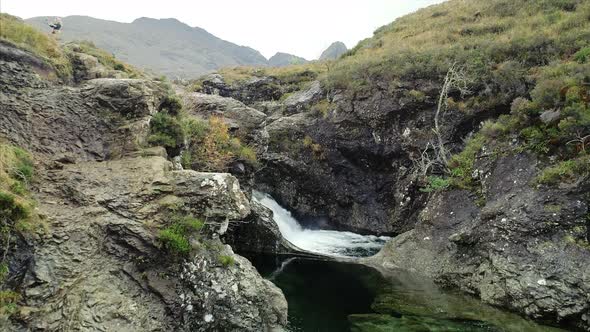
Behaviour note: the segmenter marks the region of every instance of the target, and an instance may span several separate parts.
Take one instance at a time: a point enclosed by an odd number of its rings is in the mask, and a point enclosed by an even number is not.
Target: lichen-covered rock
[[[217,256],[197,256],[194,260],[184,263],[181,278],[187,289],[180,297],[183,301],[183,328],[188,331],[278,331],[282,331],[281,327],[287,324],[287,303],[285,297],[277,287],[269,281],[261,278],[248,260],[234,254],[229,246],[224,246]],[[224,257],[225,261],[221,261],[219,257]]]
[[[203,173],[190,170],[174,171],[174,185],[176,188],[176,195],[185,199],[185,203],[191,208],[202,212],[203,216],[215,220],[225,219],[234,220],[241,220],[250,214],[250,204],[246,197],[240,189],[239,183],[237,179],[228,173]]]

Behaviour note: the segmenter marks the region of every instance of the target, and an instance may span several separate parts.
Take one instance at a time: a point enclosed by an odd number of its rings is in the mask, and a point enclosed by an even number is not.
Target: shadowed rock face
[[[36,180],[32,189],[38,212],[47,225],[47,232],[27,235],[9,250],[9,283],[21,292],[19,319],[1,322],[2,330],[15,331],[37,330],[196,331],[270,331],[286,325],[288,303],[279,289],[261,277],[247,260],[237,255],[217,238],[217,225],[245,219],[251,212],[250,204],[235,177],[224,173],[203,173],[187,170],[173,170],[163,148],[144,148],[142,144],[149,131],[149,122],[165,95],[159,84],[149,80],[103,78],[87,81],[76,87],[59,85],[41,78],[29,64],[0,55],[0,138],[31,151],[37,161]],[[171,222],[171,209],[181,214],[201,217],[211,224],[208,232],[190,240],[200,249],[183,261],[164,249],[157,237],[158,231]],[[224,264],[220,257],[230,257],[233,264]]]

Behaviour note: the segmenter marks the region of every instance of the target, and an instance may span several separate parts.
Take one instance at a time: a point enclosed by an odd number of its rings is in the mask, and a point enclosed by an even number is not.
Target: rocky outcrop
[[[556,322],[586,331],[590,328],[589,279],[590,273],[587,231],[590,227],[587,221],[589,184],[583,182],[564,188],[536,187],[532,184],[539,164],[535,158],[526,154],[517,154],[495,160],[489,156],[480,159],[476,168],[483,180],[483,190],[486,200],[483,206],[476,205],[477,197],[468,191],[456,190],[435,194],[420,215],[420,220],[415,229],[394,239],[375,257],[368,259],[369,263],[388,268],[402,268],[425,274],[444,284],[455,286],[479,297],[485,302],[513,310],[541,321]]]
[[[279,229],[278,225],[273,219],[273,211],[255,200],[252,200],[251,205],[252,210],[247,219],[240,223],[231,224],[227,233],[224,238],[226,242],[232,246],[236,251],[243,253],[249,253],[272,254],[331,259],[318,254],[306,251],[294,245],[284,238]]]
[[[36,210],[46,230],[24,236],[18,248],[10,247],[8,284],[21,293],[18,310],[10,321],[3,321],[0,330],[11,331],[45,330],[52,331],[78,330],[155,331],[276,331],[286,324],[287,304],[281,290],[259,275],[249,262],[221,243],[216,235],[224,233],[228,223],[244,220],[250,213],[251,207],[236,178],[228,174],[203,173],[187,170],[174,170],[163,148],[146,148],[141,144],[148,132],[151,115],[156,113],[164,94],[159,85],[149,80],[101,79],[86,81],[77,87],[55,85],[39,76],[29,65],[1,58],[0,71],[1,94],[0,137],[32,152],[37,161],[37,177],[31,191],[38,204]],[[191,234],[192,254],[185,259],[167,251],[158,238],[158,232],[171,223],[176,215],[190,215],[204,219],[207,224],[201,234]]]
[[[222,76],[218,74],[212,74],[205,77],[202,82],[201,92],[208,94],[219,95],[223,97],[230,97],[249,105],[257,102],[271,100],[277,100],[282,96],[283,92],[277,79],[269,77],[254,77],[244,81],[239,81],[232,84],[227,84]]]
[[[103,160],[123,155],[139,148],[148,135],[150,115],[156,113],[165,91],[156,83],[146,80],[120,79],[100,79],[88,81],[79,88],[49,84],[30,70],[15,62],[8,62],[0,60],[2,64],[0,71],[0,78],[6,88],[0,96],[0,134],[17,146],[25,147],[33,152],[44,154],[54,159]]]
[[[311,106],[315,103],[322,99],[322,90],[319,81],[313,81],[307,89],[293,93],[286,98],[282,104],[284,108],[283,114],[290,115],[310,110]]]
[[[256,175],[260,185],[282,203],[294,210],[300,217],[328,217],[330,227],[364,233],[391,234],[405,232],[413,227],[418,212],[426,198],[420,191],[411,170],[413,162],[425,148],[432,134],[433,98],[426,95],[420,102],[410,98],[397,98],[413,88],[409,86],[393,95],[383,92],[370,97],[352,97],[340,94],[333,95],[331,104],[324,100],[325,108],[324,113],[308,111],[291,116],[280,117],[267,126],[270,144],[268,151],[264,156],[268,166]],[[450,113],[444,118],[445,128],[461,129],[453,124],[468,120],[463,115]],[[435,87],[425,85],[420,87],[435,96]],[[449,129],[447,138],[451,141],[457,133]]]
[[[230,129],[241,137],[255,136],[255,131],[260,130],[266,118],[265,114],[253,108],[249,107],[238,101],[232,98],[225,98],[218,95],[211,95],[199,93],[188,93],[183,96],[183,102],[184,108],[189,114],[197,117],[206,119],[212,116],[222,117]]]

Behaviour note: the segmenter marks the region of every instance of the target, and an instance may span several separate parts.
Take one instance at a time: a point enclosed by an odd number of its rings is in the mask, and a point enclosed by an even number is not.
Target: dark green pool
[[[498,310],[469,297],[442,291],[428,280],[403,272],[386,278],[371,268],[362,265],[303,259],[287,259],[283,257],[257,255],[248,257],[258,269],[263,276],[270,279],[283,290],[289,304],[289,332],[347,332],[416,331],[542,331],[562,331],[554,328],[541,326],[515,315]]]

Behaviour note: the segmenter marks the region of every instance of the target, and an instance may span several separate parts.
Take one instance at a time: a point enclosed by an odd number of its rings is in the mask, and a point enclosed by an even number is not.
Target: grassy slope
[[[519,62],[524,68],[544,65],[571,55],[586,44],[590,37],[590,2],[579,0],[540,0],[536,1],[514,0],[452,0],[442,4],[426,8],[399,19],[377,30],[374,37],[361,42],[334,66],[327,78],[328,82],[337,87],[350,88],[369,83],[377,78],[391,80],[401,79],[432,78],[434,73],[444,73],[450,64],[455,61],[469,68],[480,80],[487,77],[498,65],[511,60]]]
[[[62,77],[70,76],[72,72],[72,66],[64,51],[60,47],[56,39],[45,34],[34,28],[24,24],[22,20],[7,14],[0,14],[0,39],[11,43],[17,46],[33,53],[44,59],[55,68],[58,74]]]

